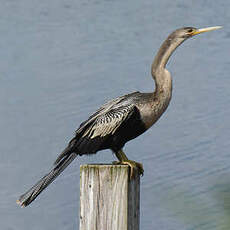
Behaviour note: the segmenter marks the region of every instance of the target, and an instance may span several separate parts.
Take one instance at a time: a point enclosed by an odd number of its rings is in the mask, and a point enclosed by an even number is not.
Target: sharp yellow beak
[[[192,32],[191,36],[192,34],[192,36],[202,33],[211,31],[216,30],[222,28],[222,26],[216,26],[214,27],[210,27],[198,29],[196,31]]]

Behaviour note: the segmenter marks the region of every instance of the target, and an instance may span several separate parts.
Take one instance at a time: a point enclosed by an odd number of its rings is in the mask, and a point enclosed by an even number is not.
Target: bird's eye
[[[193,29],[189,29],[187,30],[189,33],[193,32]]]

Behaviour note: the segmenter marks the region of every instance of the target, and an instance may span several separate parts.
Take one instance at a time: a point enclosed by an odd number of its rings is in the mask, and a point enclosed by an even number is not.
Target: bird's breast
[[[145,126],[147,129],[151,127],[161,116],[167,108],[169,104],[171,97],[171,95],[166,95],[162,98],[159,98],[155,99],[150,102],[140,105],[139,109],[142,121],[144,122]]]

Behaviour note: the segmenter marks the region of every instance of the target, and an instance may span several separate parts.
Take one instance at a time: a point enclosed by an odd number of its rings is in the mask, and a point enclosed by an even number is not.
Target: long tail
[[[20,197],[17,201],[17,203],[23,207],[24,207],[30,204],[49,184],[53,182],[58,175],[76,158],[77,154],[73,152],[69,149],[69,154],[67,154],[68,147],[62,152],[65,152],[65,154],[62,153],[63,155],[62,159],[58,158],[58,163],[56,160],[56,164],[55,164],[53,169],[36,183],[36,184],[25,193],[22,195]]]

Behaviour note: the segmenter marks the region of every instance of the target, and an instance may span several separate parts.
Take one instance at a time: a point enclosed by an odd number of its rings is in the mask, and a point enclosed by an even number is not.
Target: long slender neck
[[[161,46],[152,64],[151,72],[152,76],[155,81],[156,87],[156,91],[157,91],[163,87],[165,83],[167,84],[171,79],[169,72],[165,69],[165,67],[169,59],[173,52],[185,39],[181,38],[176,38],[173,32],[164,42]]]

